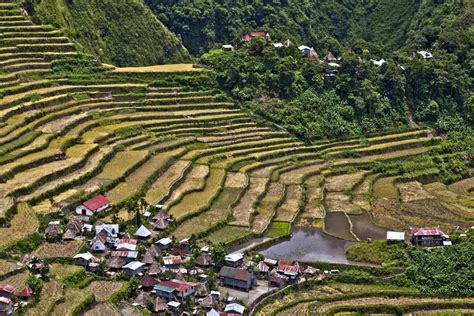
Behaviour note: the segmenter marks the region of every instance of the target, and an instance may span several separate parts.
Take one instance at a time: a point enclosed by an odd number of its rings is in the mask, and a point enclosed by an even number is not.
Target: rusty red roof
[[[0,285],[0,291],[2,291],[10,293],[14,293],[16,290],[16,288],[14,286],[7,284],[3,285]]]
[[[170,265],[181,264],[182,262],[182,258],[179,256],[166,256],[168,257],[163,257],[163,261],[165,265]]]
[[[427,227],[423,228],[410,228],[411,232],[413,236],[440,236],[445,235],[439,228],[435,227]]]
[[[190,288],[196,285],[193,283],[182,281],[177,280],[173,280],[171,281],[161,281],[159,284],[162,286],[171,287],[169,288],[174,288],[179,292],[184,292],[188,290]]]
[[[24,288],[21,292],[19,296],[24,298],[28,298],[32,296],[33,294],[33,290],[29,287],[25,287],[27,288]]]
[[[285,265],[279,264],[277,268],[277,272],[287,274],[291,274],[295,275],[299,273],[300,271],[299,266],[293,265]]]
[[[91,211],[95,211],[105,205],[110,204],[110,202],[107,198],[102,195],[99,195],[86,201],[82,204],[86,207]]]

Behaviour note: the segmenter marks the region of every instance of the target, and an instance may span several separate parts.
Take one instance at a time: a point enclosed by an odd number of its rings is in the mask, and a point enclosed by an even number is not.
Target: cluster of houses
[[[7,284],[0,284],[0,315],[12,315],[15,308],[19,307],[21,305],[26,305],[33,296],[33,291],[30,287],[26,287],[21,290],[21,292],[17,293],[17,289],[13,285]]]

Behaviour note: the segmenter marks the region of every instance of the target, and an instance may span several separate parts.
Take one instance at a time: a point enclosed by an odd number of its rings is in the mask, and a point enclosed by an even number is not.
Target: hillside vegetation
[[[175,35],[170,32],[152,13],[142,0],[124,0],[120,1],[110,0],[76,0],[72,1],[64,0],[25,0],[25,6],[34,16],[35,21],[42,24],[51,24],[64,30],[67,35],[82,46],[84,52],[97,56],[102,62],[114,64],[118,66],[150,65],[168,63],[177,63],[189,60],[188,52],[181,44]]]

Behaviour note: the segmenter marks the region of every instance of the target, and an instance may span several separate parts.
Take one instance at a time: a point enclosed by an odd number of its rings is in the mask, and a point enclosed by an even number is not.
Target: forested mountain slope
[[[85,52],[98,56],[102,62],[113,63],[119,66],[146,65],[181,62],[189,59],[189,54],[179,41],[152,13],[142,0],[58,0],[25,0],[25,6],[38,23],[50,24],[64,29],[67,35],[81,45]]]

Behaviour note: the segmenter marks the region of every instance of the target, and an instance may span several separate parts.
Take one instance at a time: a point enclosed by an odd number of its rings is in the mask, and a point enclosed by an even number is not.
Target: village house
[[[124,268],[122,268],[127,275],[130,276],[140,275],[143,274],[145,264],[141,262],[137,261],[133,261],[122,267]]]
[[[107,224],[103,223],[95,226],[96,235],[104,231],[107,233],[108,237],[115,238],[116,238],[119,233],[119,225],[117,224]]]
[[[137,245],[137,240],[133,239],[117,239],[115,242],[115,250],[118,251],[136,251]]]
[[[99,195],[86,201],[82,204],[76,207],[76,211],[75,209],[76,214],[87,216],[91,216],[95,213],[101,212],[102,211],[106,209],[110,206],[110,201],[102,195]]]
[[[232,267],[236,267],[240,266],[243,262],[244,255],[241,253],[233,253],[226,256],[225,257],[225,264],[228,266]]]
[[[166,301],[170,301],[175,300],[175,295],[176,289],[173,287],[158,284],[154,286],[154,291],[157,298],[160,298],[165,300]]]
[[[196,258],[195,262],[196,266],[203,268],[208,268],[213,264],[212,260],[212,257],[208,254],[207,253],[203,253]]]
[[[278,274],[283,275],[289,278],[289,282],[293,284],[298,282],[298,278],[300,273],[300,268],[298,263],[297,262],[293,263],[292,261],[286,260],[279,260],[278,267],[277,265],[276,271]]]
[[[289,278],[288,276],[277,274],[279,273],[273,273],[275,274],[271,274],[268,278],[268,281],[270,285],[270,286],[281,287],[282,287],[288,284]]]
[[[381,58],[383,59],[377,60],[371,60],[372,63],[376,66],[380,67],[386,63],[385,59]]]
[[[410,228],[412,236],[411,240],[412,244],[419,246],[427,247],[446,246],[452,245],[448,236],[437,227],[429,227],[427,228]]]
[[[152,224],[152,229],[161,231],[165,230],[169,227],[170,219],[170,218],[166,212],[161,208],[160,208],[157,214],[151,218]]]
[[[0,297],[4,297],[10,299],[11,299],[13,295],[16,290],[17,289],[13,286],[8,284],[3,284],[5,285],[0,285]]]
[[[255,275],[244,270],[232,267],[225,266],[221,268],[219,273],[220,281],[221,285],[231,287],[242,289],[247,291],[251,289],[256,283],[256,279]]]
[[[127,264],[127,260],[123,257],[112,257],[108,260],[107,264],[108,270],[115,271],[117,271],[123,268],[123,266]]]
[[[224,45],[222,45],[222,50],[225,51],[233,51],[234,49],[234,47],[232,45],[228,44]]]
[[[171,238],[166,237],[159,240],[155,243],[161,250],[163,250],[167,249],[171,247],[173,243]]]
[[[12,303],[11,299],[8,299],[10,298],[0,296],[0,315],[11,315],[13,314]]]
[[[167,257],[163,257],[163,262],[166,269],[179,269],[181,264],[183,262],[181,257],[179,256],[165,256]]]
[[[325,61],[330,62],[337,62],[339,59],[334,56],[331,52],[329,52],[325,55],[324,59]]]
[[[298,47],[303,57],[313,58],[317,58],[318,56],[318,55],[314,49],[314,48],[303,45],[302,45]]]
[[[233,314],[243,315],[245,310],[245,307],[237,303],[233,303],[226,305],[224,312],[226,313],[231,314],[235,315]]]
[[[175,297],[181,301],[185,301],[187,300],[195,294],[196,286],[194,283],[178,280],[174,279],[176,280],[166,281],[162,281],[158,284],[165,287],[176,289],[174,293]]]
[[[62,229],[59,221],[53,221],[55,222],[50,222],[45,230],[45,231],[44,235],[47,240],[52,241],[59,240],[61,237],[62,233]]]
[[[74,256],[73,258],[76,265],[80,265],[85,267],[88,268],[93,269],[96,267],[99,260],[92,255],[91,253],[87,252],[85,253],[80,253]]]
[[[138,252],[136,251],[130,251],[124,250],[122,251],[112,251],[111,253],[111,257],[119,257],[124,258],[127,263],[128,263],[137,259],[138,255]]]
[[[104,231],[102,231],[94,237],[91,241],[91,250],[95,252],[103,252],[108,248],[106,247],[107,241],[107,233]]]
[[[143,239],[147,239],[153,234],[143,225],[141,225],[135,233],[134,235],[138,238]]]
[[[265,32],[255,31],[251,32],[250,32],[244,35],[243,36],[241,40],[243,42],[248,42],[257,37],[261,37],[268,41],[271,41],[271,37],[269,33]]]
[[[426,60],[434,58],[433,57],[433,56],[431,52],[423,50],[418,51],[416,53],[422,57],[422,58]]]
[[[20,292],[19,296],[22,301],[26,301],[30,300],[34,293],[32,289],[30,287],[26,287]]]
[[[142,286],[143,290],[148,291],[152,290],[153,286],[157,284],[158,283],[156,279],[149,275],[145,275],[142,280]]]

